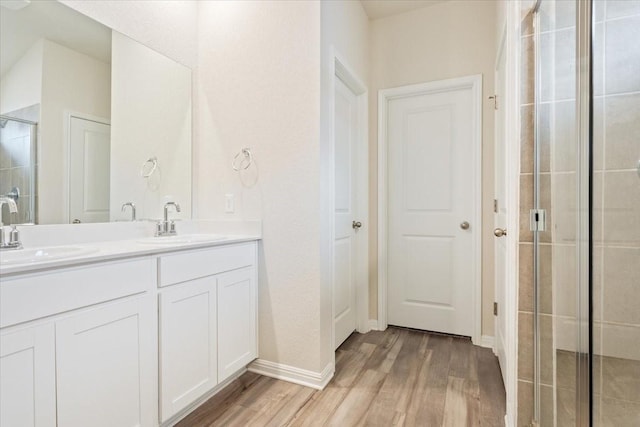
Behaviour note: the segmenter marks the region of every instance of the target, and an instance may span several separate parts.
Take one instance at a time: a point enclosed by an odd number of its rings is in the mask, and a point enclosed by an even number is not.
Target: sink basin
[[[79,246],[60,246],[56,247],[32,248],[8,251],[4,249],[0,254],[0,265],[27,264],[70,258],[85,255],[90,253],[97,252],[97,248],[91,248]]]
[[[194,243],[215,241],[224,239],[226,236],[211,234],[191,234],[189,235],[182,235],[158,237],[147,238],[138,240],[137,243],[152,245],[173,245]]]

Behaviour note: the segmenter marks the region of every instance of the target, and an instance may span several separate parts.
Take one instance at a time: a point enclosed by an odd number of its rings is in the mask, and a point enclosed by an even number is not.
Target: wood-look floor
[[[183,420],[178,426],[381,426],[504,426],[505,394],[497,359],[490,350],[472,345],[469,339],[390,327],[385,332],[355,333],[336,351],[336,374],[324,390],[320,391],[247,372]]]

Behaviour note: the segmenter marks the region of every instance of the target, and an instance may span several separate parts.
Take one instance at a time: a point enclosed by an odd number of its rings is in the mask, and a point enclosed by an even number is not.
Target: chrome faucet
[[[175,223],[172,219],[171,222],[168,218],[168,212],[170,207],[173,206],[176,212],[181,212],[180,205],[174,202],[167,202],[164,206],[164,220],[157,223],[156,228],[156,237],[165,236],[172,236],[177,234],[175,227]]]
[[[17,230],[16,225],[11,225],[11,229],[9,233],[9,241],[7,242],[5,238],[4,226],[0,218],[0,249],[9,249],[13,250],[18,249],[22,249],[22,245],[20,241],[19,235],[19,231]],[[0,216],[1,214],[2,208],[6,203],[9,208],[10,215],[18,213],[17,205],[13,199],[9,197],[0,197]]]
[[[128,203],[124,203],[121,207],[121,211],[124,212],[127,206],[131,208],[131,221],[135,221],[136,219],[136,208],[134,203],[132,202],[126,202]]]

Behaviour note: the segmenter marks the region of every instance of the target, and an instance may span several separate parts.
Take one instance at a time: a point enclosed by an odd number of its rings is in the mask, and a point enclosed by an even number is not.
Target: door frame
[[[481,345],[481,331],[482,321],[481,298],[482,292],[481,259],[482,223],[481,219],[482,171],[482,74],[416,84],[380,90],[378,94],[378,278],[378,329],[383,330],[387,329],[388,245],[388,145],[387,137],[389,102],[396,99],[428,94],[445,92],[463,89],[471,89],[472,99],[473,121],[471,125],[472,133],[472,160],[473,168],[472,175],[476,178],[473,187],[474,196],[472,201],[473,211],[470,222],[475,225],[477,231],[473,236],[473,245],[474,259],[472,267],[473,283],[472,301],[474,325],[473,329],[472,342],[477,345]]]
[[[66,224],[70,223],[70,196],[69,192],[70,186],[70,170],[71,122],[74,117],[83,120],[90,121],[106,125],[111,126],[110,119],[93,115],[67,110],[65,110],[63,116],[63,179],[62,188],[63,192],[62,196],[63,214],[63,219]]]
[[[358,126],[357,153],[356,157],[358,161],[357,181],[355,186],[357,197],[356,208],[362,219],[362,226],[358,231],[359,235],[357,241],[357,264],[355,268],[356,314],[356,330],[360,333],[366,333],[370,331],[369,313],[369,255],[368,251],[369,215],[369,175],[368,106],[368,89],[363,80],[359,78],[344,58],[336,49],[332,46],[330,64],[331,69],[330,76],[330,104],[331,112],[329,118],[330,146],[330,174],[331,239],[331,351],[334,355],[335,331],[335,308],[334,299],[335,271],[334,258],[335,224],[335,101],[336,82],[339,78],[357,97],[358,115]]]

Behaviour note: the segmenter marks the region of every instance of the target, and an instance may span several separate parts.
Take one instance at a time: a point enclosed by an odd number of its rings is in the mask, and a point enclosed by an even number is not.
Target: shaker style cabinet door
[[[218,275],[218,380],[221,382],[254,360],[257,356],[257,338],[256,317],[257,309],[255,268],[250,267]]]
[[[65,427],[151,426],[157,423],[157,401],[155,396],[156,362],[156,352],[154,335],[153,306],[151,296],[145,295],[136,298],[104,304],[94,309],[75,314],[56,322],[56,336],[58,424]]]
[[[160,318],[160,335],[161,421],[164,422],[217,385],[216,285],[215,275],[168,287],[163,289],[159,296]]]
[[[56,425],[55,354],[54,329],[52,324],[28,328],[16,332],[1,334],[0,339],[0,426],[27,426],[44,427]]]

